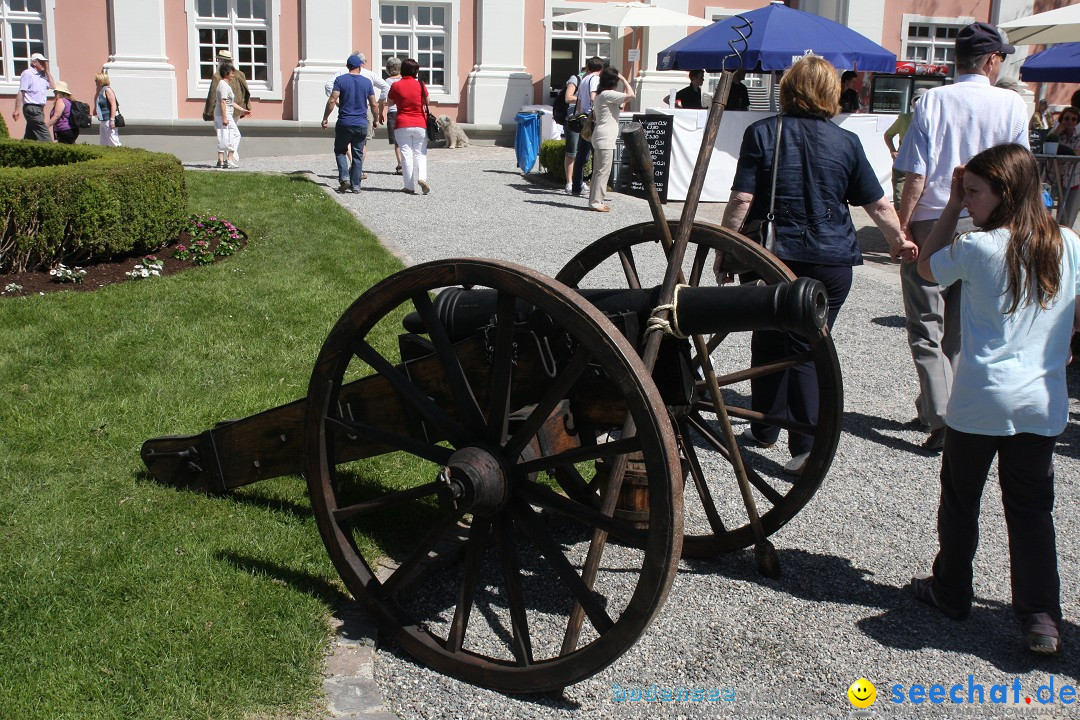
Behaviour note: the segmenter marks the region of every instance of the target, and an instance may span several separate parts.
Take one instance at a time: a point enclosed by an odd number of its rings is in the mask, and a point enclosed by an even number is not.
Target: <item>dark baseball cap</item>
[[[997,29],[993,25],[983,22],[977,22],[964,27],[958,32],[955,45],[956,53],[967,56],[976,57],[990,53],[1013,54],[1015,50],[1014,46],[1005,43]]]

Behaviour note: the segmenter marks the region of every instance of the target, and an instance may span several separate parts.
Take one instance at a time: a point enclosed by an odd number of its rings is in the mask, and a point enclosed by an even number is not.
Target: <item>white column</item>
[[[698,30],[698,28],[674,27],[654,27],[637,29],[636,33],[643,34],[642,51],[639,75],[633,80],[638,97],[635,108],[664,107],[663,99],[667,98],[671,88],[681,89],[689,84],[687,71],[655,71],[657,55],[666,48],[687,36],[688,32]],[[653,0],[652,4],[677,12],[689,13],[688,0]]]
[[[124,113],[131,117],[143,120],[176,119],[178,111],[176,70],[166,56],[164,6],[164,0],[110,0],[113,46],[114,51],[105,66]]]
[[[301,49],[301,58],[293,73],[294,93],[294,118],[303,121],[321,121],[327,98],[324,87],[326,82],[345,69],[345,61],[353,50],[352,43],[352,2],[339,0],[302,0],[300,13]]]
[[[525,28],[524,3],[501,0],[476,0],[478,35],[476,46],[478,62],[468,76],[468,121],[482,125],[511,124],[522,106],[533,104],[532,76],[525,70],[523,49]],[[529,22],[535,24],[534,32],[543,33],[544,29],[539,19],[532,18]]]
[[[847,18],[837,20],[882,46],[882,37],[885,9],[885,0],[860,0],[847,5]]]

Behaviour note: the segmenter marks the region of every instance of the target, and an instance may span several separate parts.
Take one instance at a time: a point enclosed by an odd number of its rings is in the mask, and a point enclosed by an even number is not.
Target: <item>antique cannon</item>
[[[800,511],[820,485],[838,445],[842,399],[839,366],[825,323],[826,299],[820,283],[796,279],[776,258],[737,233],[691,220],[696,202],[688,200],[681,223],[665,221],[656,198],[639,128],[628,146],[647,185],[656,222],[626,227],[582,249],[554,279],[509,263],[478,259],[439,260],[405,269],[364,292],[342,315],[319,351],[304,399],[192,435],[154,438],[143,444],[142,459],[156,480],[178,487],[218,493],[275,476],[304,474],[316,523],[342,581],[407,652],[441,672],[472,683],[510,692],[555,691],[604,669],[635,643],[664,604],[681,555],[709,556],[754,545],[763,572],[776,574],[775,557],[767,538]],[[748,409],[738,385],[811,362],[821,391],[817,422],[761,415]],[[775,456],[741,449],[736,441],[730,417],[764,422],[813,437],[813,449],[801,476],[785,479]],[[748,330],[788,332],[804,337],[810,350],[761,368],[722,353],[721,343],[732,334]],[[702,276],[715,262],[748,281],[735,287],[702,287]],[[715,103],[703,147],[711,148],[721,110]],[[700,190],[706,164],[699,159],[694,182]],[[659,267],[664,282],[650,289]]]

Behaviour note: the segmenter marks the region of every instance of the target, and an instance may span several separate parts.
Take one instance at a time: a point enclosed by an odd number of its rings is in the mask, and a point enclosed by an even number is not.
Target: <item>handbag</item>
[[[594,121],[592,111],[592,110],[586,115],[582,129],[580,132],[580,137],[587,142],[591,142],[594,129]]]
[[[567,130],[580,134],[584,128],[586,121],[589,117],[587,113],[582,113],[578,114],[568,115],[567,121],[565,126]]]
[[[421,82],[423,105],[423,109],[426,115],[426,132],[429,142],[433,142],[441,139],[441,130],[438,125],[436,117],[430,111],[427,103],[428,97],[425,84]]]
[[[775,234],[775,216],[774,212],[775,204],[776,184],[782,126],[782,114],[777,114],[777,127],[774,146],[769,209],[765,218],[751,221],[744,224],[740,232],[747,237],[759,244],[772,254],[775,250],[776,239]]]
[[[114,92],[114,97],[116,105],[116,114],[114,120],[114,127],[116,129],[125,127],[126,122],[123,116],[120,111],[120,105],[119,101]]]

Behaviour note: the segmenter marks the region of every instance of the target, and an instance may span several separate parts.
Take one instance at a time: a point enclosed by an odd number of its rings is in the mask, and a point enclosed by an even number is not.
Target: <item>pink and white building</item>
[[[254,115],[244,126],[282,135],[310,130],[321,118],[326,80],[339,72],[351,50],[364,51],[373,69],[391,55],[416,57],[437,109],[479,129],[506,128],[523,105],[547,103],[552,86],[558,87],[590,55],[608,56],[617,67],[630,68],[631,30],[559,21],[559,16],[596,5],[586,0],[0,0],[0,106],[13,136],[22,136],[22,123],[11,120],[18,80],[33,51],[49,56],[55,79],[67,81],[77,99],[93,100],[93,74],[106,68],[131,129],[152,134],[205,132],[201,114],[218,49],[229,49],[248,78],[254,98]],[[948,64],[956,29],[975,20],[999,23],[1062,3],[1049,0],[788,0],[787,4],[846,24],[907,59]],[[643,107],[655,105],[686,78],[684,74],[652,71],[657,52],[686,34],[687,28],[652,28],[642,34],[640,71],[635,79]],[[766,4],[762,0],[653,0],[653,4],[713,20]],[[1066,100],[1072,88],[1033,88],[1036,94],[1049,94],[1052,103]],[[1015,77],[1023,52],[1005,71]]]

